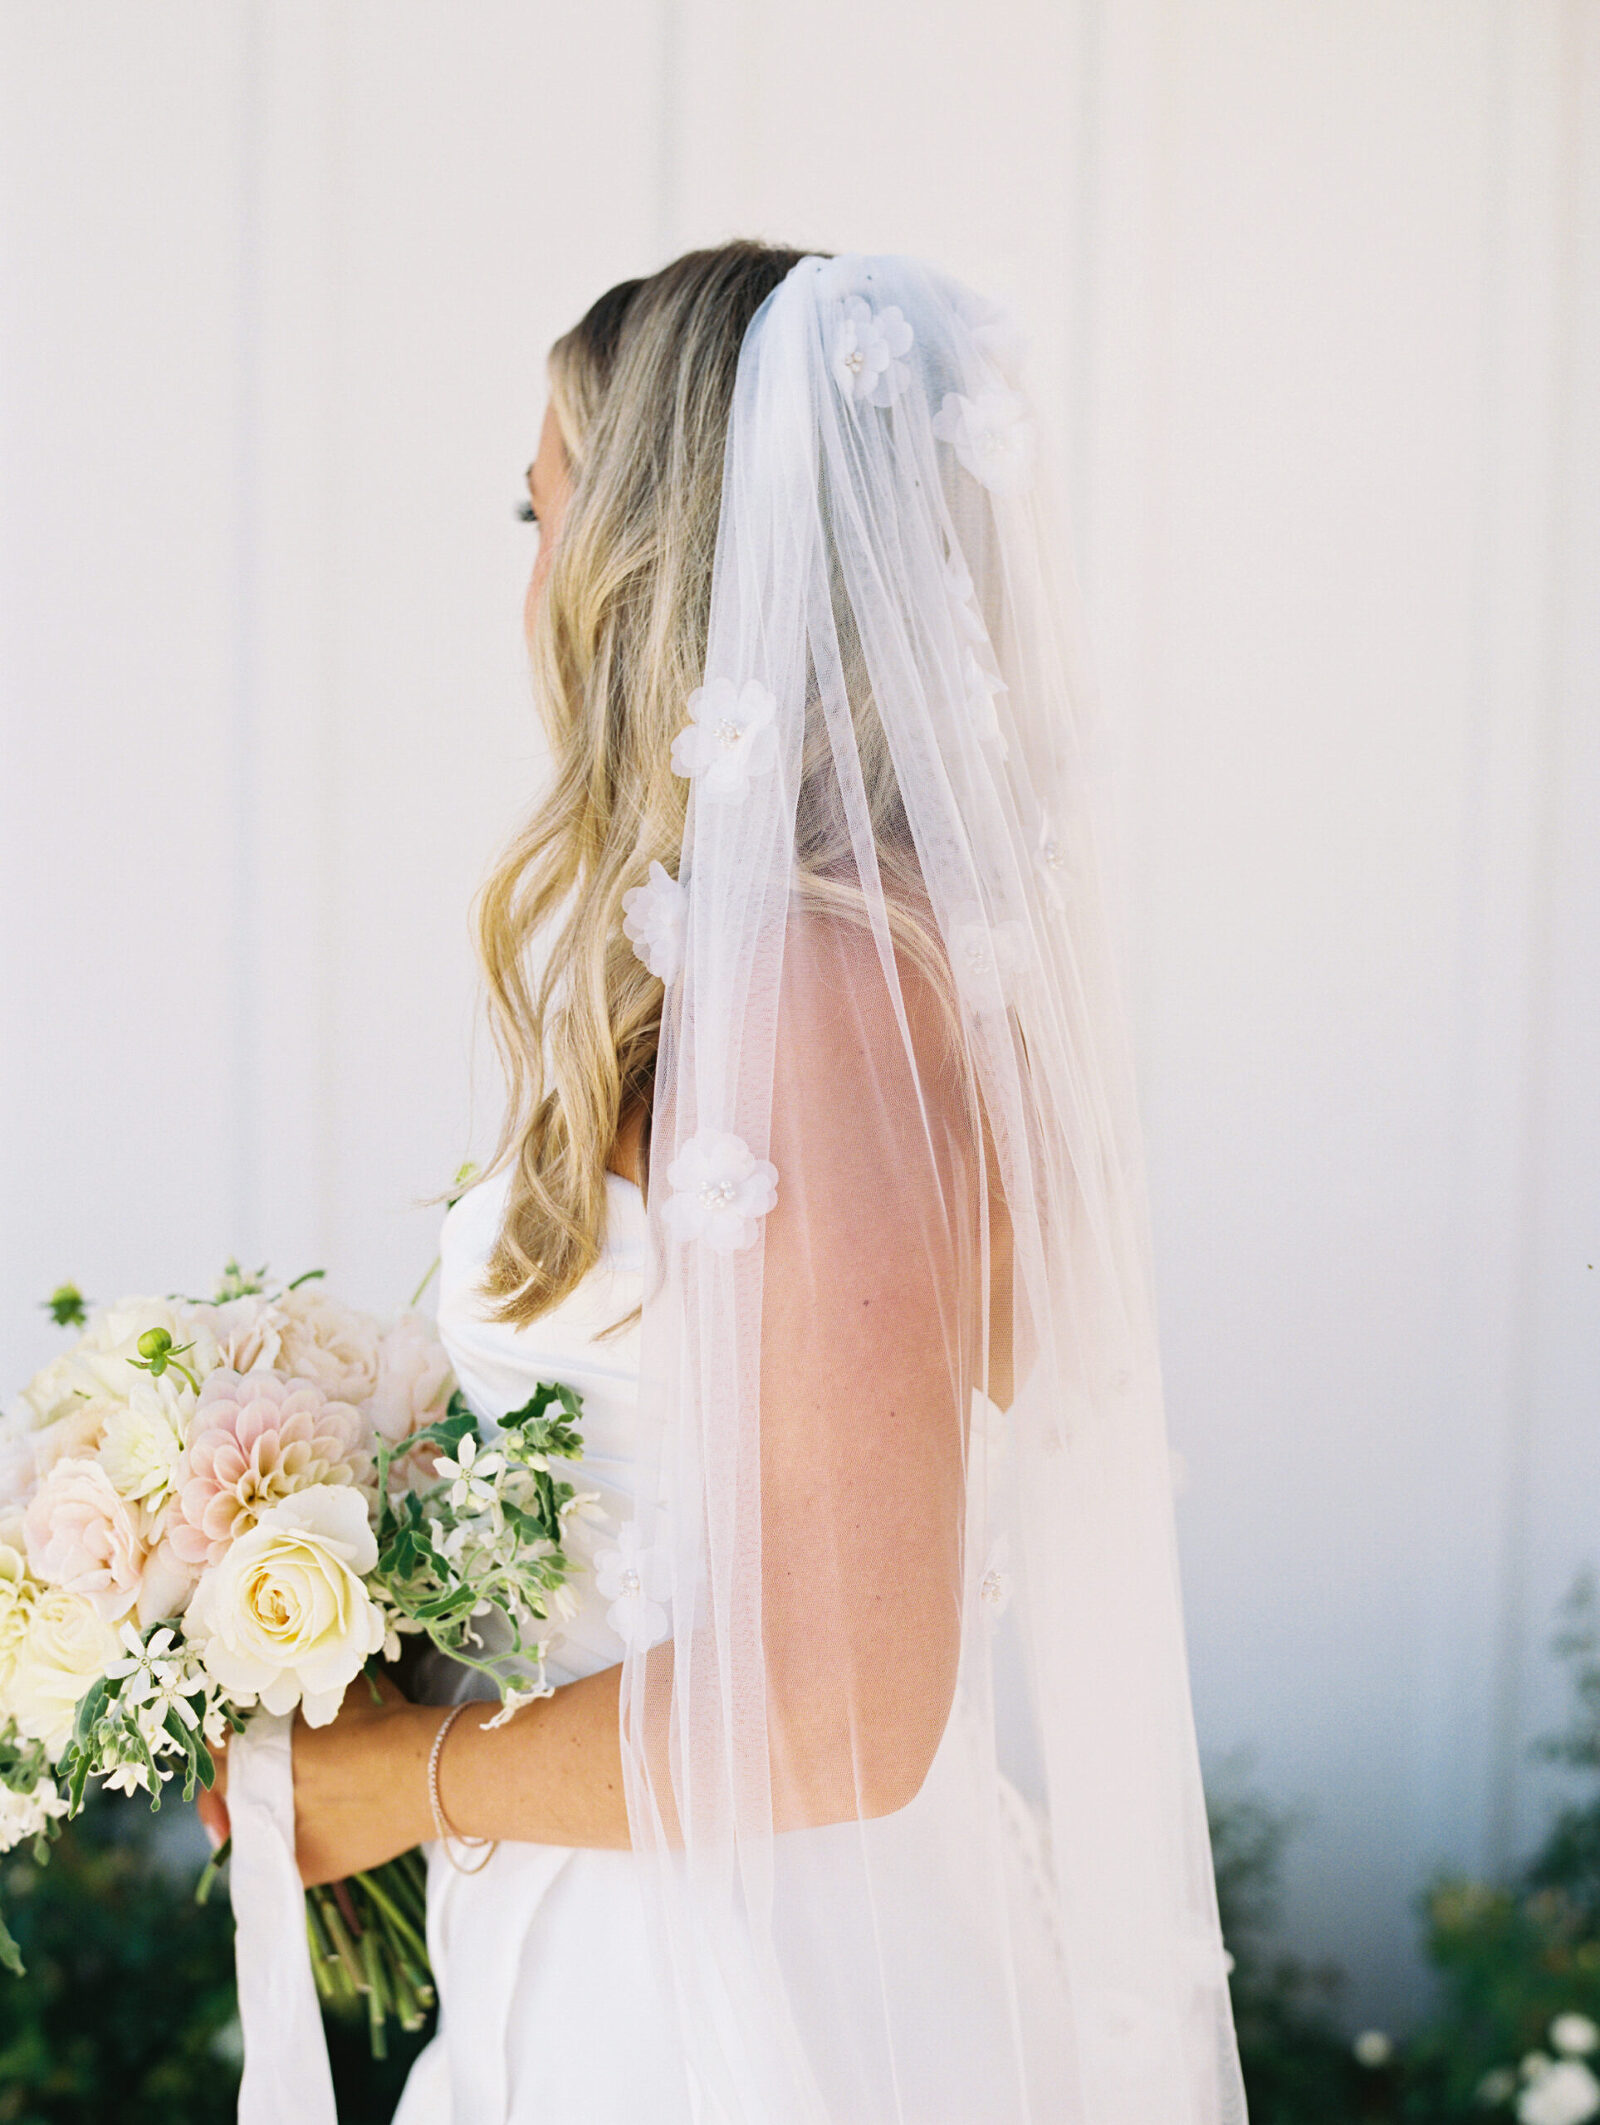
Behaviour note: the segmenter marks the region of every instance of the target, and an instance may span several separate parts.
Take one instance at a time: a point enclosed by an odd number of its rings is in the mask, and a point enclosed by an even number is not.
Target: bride
[[[579,1602],[549,1646],[549,1693],[495,1727],[458,1669],[426,1676],[423,1705],[353,1687],[335,1723],[293,1736],[295,1837],[308,1883],[348,1875],[425,1841],[441,2030],[410,2076],[400,2125],[1025,2125],[1226,2125],[1243,2117],[1189,1708],[1128,1071],[1100,904],[1085,698],[1036,479],[1036,436],[1005,317],[942,275],[902,258],[826,258],[735,243],[610,290],[556,346],[526,514],[539,528],[525,623],[553,764],[549,788],[482,895],[480,945],[511,1098],[497,1160],[445,1219],[439,1329],[486,1433],[548,1378],[583,1395]]]

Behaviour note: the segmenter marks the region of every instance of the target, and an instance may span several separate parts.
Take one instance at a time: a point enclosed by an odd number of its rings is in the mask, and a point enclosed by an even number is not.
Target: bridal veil
[[[805,258],[765,303],[744,338],[728,437],[706,668],[673,754],[691,789],[681,862],[629,895],[629,931],[667,983],[646,1192],[661,1265],[642,1315],[643,1496],[622,1548],[624,1762],[632,1836],[646,1874],[661,1975],[679,2019],[697,2114],[705,2125],[1227,2125],[1244,2118],[1189,1697],[1130,1067],[1098,876],[1092,745],[1066,587],[1055,579],[1033,427],[1006,318],[941,274],[900,257]]]

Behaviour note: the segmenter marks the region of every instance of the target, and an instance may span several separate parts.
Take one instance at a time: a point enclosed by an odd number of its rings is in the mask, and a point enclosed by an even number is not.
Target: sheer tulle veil
[[[706,666],[673,756],[692,788],[677,880],[659,871],[634,910],[668,975],[646,1191],[661,1264],[642,1317],[641,1435],[648,1443],[637,1522],[626,1534],[632,1641],[623,1673],[624,1773],[662,1974],[680,2018],[696,2116],[709,2125],[1223,2125],[1244,2117],[1191,1714],[1129,1060],[1103,911],[1086,695],[1012,329],[992,305],[910,259],[805,258],[764,304],[743,340],[728,438]],[[928,2036],[957,2013],[962,2066]]]

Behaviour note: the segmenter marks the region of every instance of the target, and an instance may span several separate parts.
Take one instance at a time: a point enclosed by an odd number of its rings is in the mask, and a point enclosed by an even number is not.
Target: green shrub
[[[20,1979],[0,1971],[0,2125],[183,2125],[232,2125],[237,2097],[239,2044],[233,1969],[233,1924],[224,1889],[201,1908],[192,1895],[199,1864],[192,1841],[174,1839],[172,1808],[153,1818],[144,1802],[99,1796],[66,1828],[41,1870],[25,1848],[0,1861],[0,1897],[27,1966]],[[327,2024],[342,2125],[388,2125],[409,2063],[423,2039],[395,2040],[386,2063],[370,2060],[365,2022]]]

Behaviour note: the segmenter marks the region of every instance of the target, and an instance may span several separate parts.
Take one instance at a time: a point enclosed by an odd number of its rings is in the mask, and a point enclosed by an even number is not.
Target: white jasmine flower
[[[68,1812],[68,1803],[51,1778],[41,1776],[27,1792],[0,1786],[0,1852],[9,1851],[19,1844],[43,1834],[50,1821],[64,1818]]]
[[[673,739],[671,767],[679,777],[692,778],[707,801],[738,802],[746,796],[752,779],[771,770],[777,759],[776,700],[766,687],[752,679],[737,687],[731,679],[718,677],[694,691],[686,704],[692,721]]]
[[[624,912],[623,931],[641,962],[657,977],[670,986],[682,965],[687,906],[687,890],[667,872],[659,861],[650,862],[646,884],[623,892],[622,905]]]
[[[116,1765],[105,1772],[102,1783],[105,1789],[129,1796],[140,1790],[150,1791],[148,1770],[143,1761],[131,1758]]]
[[[1549,2031],[1550,2041],[1557,2052],[1566,2055],[1581,2055],[1590,2053],[1600,2046],[1600,2027],[1587,2015],[1577,2012],[1567,2012],[1556,2017],[1551,2023]]]
[[[384,1618],[361,1581],[377,1564],[377,1547],[361,1495],[350,1486],[320,1484],[294,1493],[264,1513],[201,1577],[188,1610],[186,1627],[199,1644],[206,1669],[228,1694],[245,1705],[258,1699],[271,1712],[284,1713],[301,1704],[308,1725],[321,1726],[333,1720],[346,1687],[385,1638]]]
[[[1600,2082],[1582,2059],[1567,2057],[1545,2065],[1522,2091],[1515,2106],[1520,2125],[1583,2125],[1600,2110]]]
[[[596,1553],[594,1560],[594,1580],[597,1593],[609,1602],[607,1624],[628,1647],[643,1648],[655,1644],[665,1635],[669,1618],[661,1604],[671,1593],[671,1569],[661,1549],[644,1544],[637,1521],[629,1520],[619,1528],[617,1546]]]
[[[1352,2043],[1352,2053],[1358,2064],[1370,2070],[1386,2066],[1393,2058],[1394,2048],[1391,2038],[1382,2030],[1370,2029],[1359,2033]]]
[[[1032,481],[1036,430],[1019,393],[1004,390],[980,392],[975,399],[949,392],[932,424],[934,435],[951,444],[962,466],[989,491],[1003,497],[1023,493]]]
[[[201,1723],[190,1699],[211,1690],[209,1680],[197,1666],[195,1652],[187,1643],[179,1644],[174,1630],[167,1626],[155,1632],[146,1644],[135,1627],[125,1622],[121,1630],[122,1655],[106,1665],[107,1677],[121,1682],[120,1702],[133,1713],[146,1744],[157,1755],[177,1747],[165,1726],[170,1714],[192,1731]]]
[[[912,380],[909,365],[901,358],[910,352],[914,337],[913,329],[899,308],[891,305],[876,313],[862,296],[852,294],[843,305],[843,319],[835,334],[832,366],[835,379],[847,400],[885,407],[892,403]]]
[[[482,1451],[479,1440],[469,1433],[460,1441],[454,1457],[440,1456],[435,1462],[435,1471],[440,1479],[451,1483],[450,1504],[455,1514],[480,1513],[491,1509],[498,1503],[499,1485],[507,1466],[504,1454],[496,1451]]]
[[[668,1169],[667,1178],[673,1193],[663,1208],[663,1220],[671,1237],[683,1241],[702,1240],[717,1253],[728,1254],[751,1247],[759,1233],[759,1221],[776,1206],[778,1171],[770,1161],[756,1159],[743,1139],[726,1131],[704,1130],[690,1137]]]

